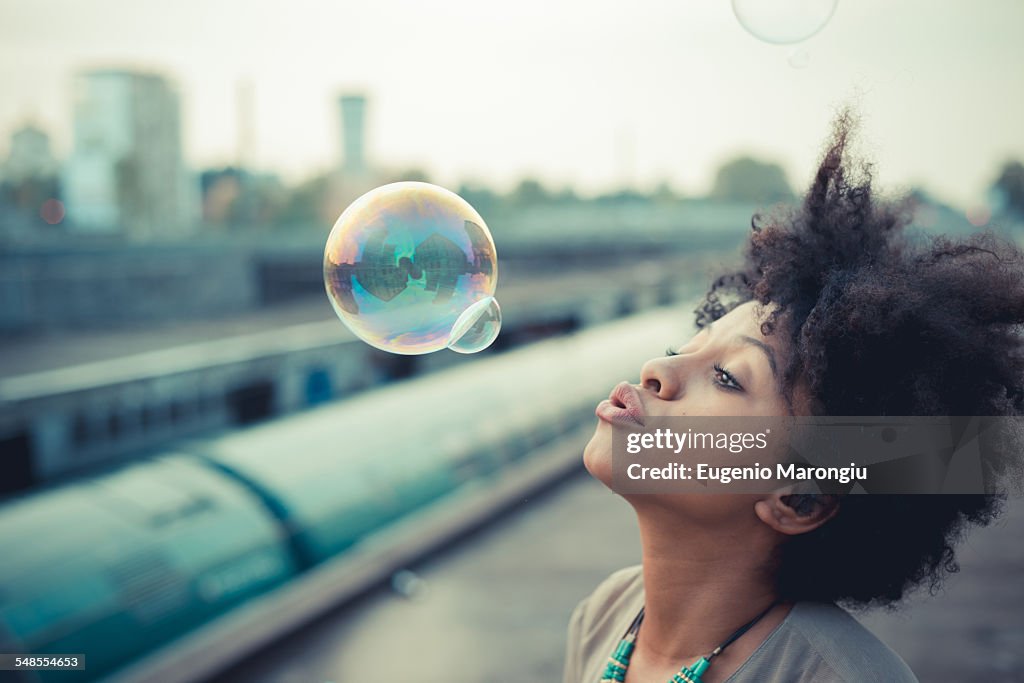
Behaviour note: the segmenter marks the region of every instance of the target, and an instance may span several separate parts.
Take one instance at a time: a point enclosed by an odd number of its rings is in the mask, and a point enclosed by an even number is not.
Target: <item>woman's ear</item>
[[[839,511],[839,497],[834,495],[810,494],[796,494],[785,492],[775,492],[755,502],[754,510],[759,519],[777,532],[788,535],[802,534],[814,530],[829,520]]]

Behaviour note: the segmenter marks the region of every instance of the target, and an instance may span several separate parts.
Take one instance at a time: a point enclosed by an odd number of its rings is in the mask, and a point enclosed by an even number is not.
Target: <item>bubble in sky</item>
[[[795,48],[789,52],[787,61],[791,67],[799,69],[806,68],[810,62],[810,55],[804,48]]]
[[[821,30],[828,22],[834,13],[838,0],[732,0],[733,11],[742,26],[750,33],[762,41],[775,44],[790,44],[805,40]]]
[[[448,347],[461,353],[474,353],[487,347],[496,337],[501,325],[500,309],[494,296],[498,273],[496,248],[483,218],[461,197],[443,188],[423,182],[399,182],[373,189],[352,203],[336,222],[327,240],[324,259],[324,279],[329,300],[341,320],[356,336],[374,347],[393,353],[411,355],[429,353]]]

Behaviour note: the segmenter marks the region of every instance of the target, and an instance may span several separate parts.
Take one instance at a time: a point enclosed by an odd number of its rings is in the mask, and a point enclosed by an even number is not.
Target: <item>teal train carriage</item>
[[[283,540],[282,531],[251,492],[190,455],[174,455],[138,463],[109,474],[7,503],[0,516],[0,546],[5,548],[0,577],[0,624],[8,642],[0,644],[2,652],[86,654],[86,671],[48,671],[35,674],[39,681],[89,681],[296,575],[296,565]]]
[[[24,679],[36,683],[85,681],[145,668],[153,658],[185,658],[202,627],[230,625],[242,606],[263,608],[307,583],[323,568],[347,572],[345,561],[379,546],[380,532],[427,519],[432,512],[469,495],[491,497],[516,475],[539,465],[547,444],[559,445],[571,433],[571,466],[579,467],[579,434],[591,429],[594,407],[618,381],[633,377],[643,361],[685,337],[687,315],[663,310],[550,340],[360,394],[352,399],[324,404],[293,416],[179,444],[175,448],[112,471],[0,503],[0,543],[6,552],[0,565],[0,652],[86,654],[86,672],[40,672]],[[416,538],[414,544],[425,549],[450,537]],[[391,559],[409,549],[381,549]],[[183,671],[187,661],[161,671]],[[153,680],[142,673],[129,680]]]

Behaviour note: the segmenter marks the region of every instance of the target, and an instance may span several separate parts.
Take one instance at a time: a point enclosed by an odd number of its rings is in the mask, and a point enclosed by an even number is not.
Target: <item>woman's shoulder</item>
[[[571,617],[568,632],[568,645],[564,680],[575,683],[589,675],[593,678],[598,676],[609,654],[643,605],[642,566],[636,565],[616,571],[599,583],[593,591],[579,602]]]
[[[828,681],[834,683],[917,683],[916,677],[901,658],[847,612],[833,603],[800,602],[796,604],[783,621],[740,668],[729,679],[729,683],[748,681]],[[642,566],[636,565],[616,571],[599,583],[595,589],[577,605],[570,621],[569,640],[564,681],[578,682],[589,676],[596,679],[607,658],[644,602]]]
[[[638,564],[615,571],[603,580],[584,600],[598,609],[606,608],[620,601],[625,597],[643,592],[642,565]]]
[[[638,609],[643,603],[642,565],[634,565],[614,572],[606,578],[586,597],[580,602],[576,609],[578,619],[584,630],[589,632],[602,625],[601,621],[618,621],[623,610]]]
[[[801,602],[796,604],[783,623],[750,659],[747,664],[756,666],[759,659],[769,654],[759,650],[770,650],[774,666],[789,670],[786,662],[779,660],[790,660],[793,672],[801,671],[811,675],[806,680],[821,680],[854,682],[917,683],[917,679],[901,657],[886,645],[845,610],[832,603]]]
[[[641,564],[616,571],[599,583],[593,591],[579,602],[571,617],[568,632],[568,640],[563,680],[567,683],[577,683],[582,680],[597,680],[608,656],[644,603]]]

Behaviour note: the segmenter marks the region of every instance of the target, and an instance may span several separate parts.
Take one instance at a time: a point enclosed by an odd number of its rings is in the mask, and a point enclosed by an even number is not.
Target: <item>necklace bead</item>
[[[599,683],[624,683],[630,660],[635,648],[635,643],[640,626],[643,620],[645,610],[642,608],[610,657]],[[732,634],[707,657],[701,657],[690,666],[683,666],[667,683],[702,683],[701,677],[710,665],[710,660],[719,654],[729,645],[745,633],[771,610],[778,602],[772,602],[767,608]]]

